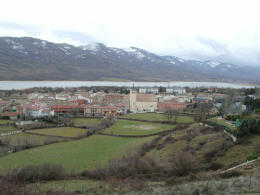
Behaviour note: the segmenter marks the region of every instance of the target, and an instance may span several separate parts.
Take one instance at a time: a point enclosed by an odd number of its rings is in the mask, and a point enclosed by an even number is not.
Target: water
[[[75,87],[79,87],[84,86],[88,87],[95,86],[104,86],[127,87],[157,87],[161,86],[166,87],[188,87],[193,88],[197,87],[218,88],[248,88],[255,87],[254,85],[238,84],[233,83],[213,82],[183,82],[179,81],[163,82],[121,82],[101,81],[0,81],[0,90],[23,89],[37,87],[54,87],[52,88],[61,87],[66,88]]]

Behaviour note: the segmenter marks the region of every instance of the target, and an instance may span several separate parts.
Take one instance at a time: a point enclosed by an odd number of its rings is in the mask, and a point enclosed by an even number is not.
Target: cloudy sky
[[[204,60],[211,59],[234,63],[240,65],[260,65],[260,0],[254,0],[139,0],[46,0],[42,1],[38,0],[1,0],[0,23],[0,36],[30,36],[43,39],[54,42],[64,42],[76,45],[81,45],[96,42],[100,42],[112,47],[128,47],[133,46],[138,47],[163,55],[172,55],[189,59],[197,59]]]

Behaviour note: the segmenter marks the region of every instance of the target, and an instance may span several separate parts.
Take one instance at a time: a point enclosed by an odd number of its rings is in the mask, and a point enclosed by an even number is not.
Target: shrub
[[[177,157],[172,159],[171,161],[173,162],[172,167],[172,171],[171,171],[173,175],[180,176],[184,176],[189,174],[197,170],[197,164],[193,155],[187,152],[181,152]]]
[[[242,175],[242,173],[238,171],[232,170],[234,171],[228,171],[220,174],[219,176],[224,179],[226,179],[234,177],[238,177]]]
[[[125,178],[138,177],[149,177],[154,173],[158,173],[159,169],[156,163],[151,159],[147,157],[143,158],[140,157],[142,156],[136,155],[130,155],[118,160],[110,160],[109,163],[108,167],[104,168],[98,168],[94,170],[90,171],[91,170],[87,170],[82,173],[82,176],[85,176],[92,179],[104,179],[108,177],[115,177],[125,179]]]
[[[249,161],[257,159],[259,157],[256,153],[252,153],[247,156],[247,161]]]
[[[232,121],[236,121],[236,119],[240,119],[240,115],[229,115],[224,119]]]
[[[44,164],[42,165],[30,165],[20,169],[17,174],[17,178],[22,181],[27,182],[34,182],[44,180],[48,181],[49,180],[55,180],[62,179],[64,175],[64,170],[62,165],[54,164]]]
[[[224,165],[220,163],[214,162],[210,163],[210,164],[208,168],[210,170],[214,170],[215,171],[224,167]]]
[[[254,119],[244,119],[241,125],[239,126],[238,131],[238,137],[242,137],[250,134],[260,134],[260,120]]]

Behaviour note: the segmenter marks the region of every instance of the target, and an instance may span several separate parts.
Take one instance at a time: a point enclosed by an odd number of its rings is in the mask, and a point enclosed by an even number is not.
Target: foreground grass
[[[15,126],[11,125],[7,125],[9,126],[0,126],[0,134],[3,133],[9,133],[13,131],[17,131],[18,130]]]
[[[69,127],[61,127],[59,128],[47,128],[43,129],[29,130],[26,132],[34,133],[43,134],[43,135],[56,136],[71,137],[75,137],[74,138],[81,134],[86,133],[86,130],[84,129]]]
[[[174,126],[172,125],[164,124],[152,123],[135,121],[121,120],[117,120],[113,126],[105,130],[104,133],[120,135],[146,135],[160,132],[174,128]]]
[[[46,163],[53,163],[62,164],[66,170],[78,171],[82,171],[86,169],[91,169],[95,168],[99,166],[105,166],[108,161],[113,158],[119,158],[128,152],[135,149],[144,143],[150,141],[155,137],[139,138],[121,138],[108,136],[96,135],[95,135],[79,140],[68,142],[58,143],[31,149],[11,154],[0,158],[0,167],[3,169],[13,168],[18,167],[22,167],[28,165],[38,165]]]
[[[164,114],[154,113],[138,113],[136,114],[130,114],[122,116],[121,118],[126,118],[142,120],[155,121],[168,121],[166,116]],[[177,123],[189,123],[194,122],[194,121],[193,117],[185,116],[178,116],[177,119]],[[173,122],[174,120],[174,116],[172,120]]]
[[[100,186],[104,186],[104,182],[100,181],[92,180],[62,180],[60,181],[52,181],[41,183],[28,184],[27,187],[27,188],[37,192],[38,191],[58,190],[65,191],[73,192],[76,191],[84,192],[98,189]]]
[[[248,156],[253,153],[258,153],[258,155],[260,155],[259,151],[260,149],[260,135],[252,135],[249,137],[245,137],[243,142],[235,145],[230,148],[223,157],[220,158],[216,161],[226,165],[233,165],[240,164],[244,162],[246,162]]]
[[[103,119],[91,118],[77,118],[73,119],[73,121],[74,125],[78,126],[83,125],[90,126],[99,124],[102,120]]]
[[[10,120],[0,120],[0,125],[5,124],[14,124],[14,121]]]
[[[48,140],[63,141],[68,140],[65,138],[60,138],[56,137],[54,138],[50,136],[46,136],[34,135],[23,133],[19,133],[21,134],[17,134],[6,136],[0,137],[0,140],[4,143],[6,143],[6,140],[8,140],[9,144],[14,146],[18,146],[24,143],[26,138],[27,140],[28,141],[32,141],[36,146],[39,145],[43,145],[46,140]]]
[[[176,158],[180,153],[185,152],[189,152],[193,154],[197,163],[201,165],[205,164],[204,159],[205,154],[209,151],[213,150],[217,147],[221,145],[225,142],[227,137],[222,131],[216,132],[202,133],[201,131],[204,127],[198,124],[199,123],[195,123],[188,128],[184,130],[174,131],[168,135],[163,137],[157,144],[157,146],[147,153],[146,152],[146,156],[152,158],[159,164],[163,166],[170,167],[171,165],[170,159]],[[194,134],[190,134],[191,131]],[[186,139],[187,136],[190,139]],[[199,144],[203,142],[203,145]]]

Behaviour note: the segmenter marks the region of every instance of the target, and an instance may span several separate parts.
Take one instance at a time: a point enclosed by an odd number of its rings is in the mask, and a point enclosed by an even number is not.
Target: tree
[[[159,88],[159,93],[165,93],[166,92],[166,88],[161,86]]]

